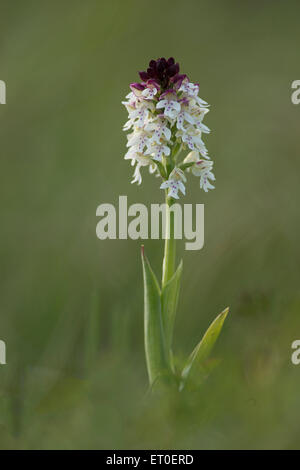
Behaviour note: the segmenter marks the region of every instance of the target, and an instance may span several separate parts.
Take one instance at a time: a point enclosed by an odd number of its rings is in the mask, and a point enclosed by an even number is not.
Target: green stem
[[[166,236],[165,242],[162,275],[162,289],[173,275],[175,271],[176,249],[176,241],[174,238],[174,212],[170,210],[170,216],[166,215],[166,235],[169,233],[169,238]],[[167,197],[167,189],[166,192],[166,204],[170,209],[173,203],[174,203],[174,199]]]

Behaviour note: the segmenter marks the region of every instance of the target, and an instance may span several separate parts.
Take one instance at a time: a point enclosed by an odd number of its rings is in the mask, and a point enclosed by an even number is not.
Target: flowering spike
[[[203,120],[208,111],[208,104],[198,96],[199,85],[191,82],[187,76],[180,73],[180,67],[173,57],[150,60],[147,70],[139,72],[141,82],[130,83],[131,91],[123,103],[129,115],[123,129],[130,132],[127,136],[127,151],[124,158],[130,160],[134,170],[132,183],[142,184],[141,168],[146,166],[151,173],[161,177],[162,181],[160,188],[165,190],[166,209],[171,209],[175,201],[181,194],[185,195],[187,178],[185,173],[189,173],[200,178],[200,188],[206,192],[214,187],[211,182],[216,180],[212,172],[213,164],[209,157],[202,135],[210,132],[209,128],[203,124]],[[221,313],[212,324],[189,358],[180,378],[174,366],[172,346],[172,337],[182,269],[182,264],[176,269],[176,224],[174,211],[168,211],[169,216],[165,218],[165,243],[161,287],[150,265],[142,245],[141,250],[144,284],[144,326],[145,352],[150,386],[154,387],[158,383],[166,383],[178,386],[180,391],[185,386],[197,364],[201,366],[211,350],[226,318],[228,309]],[[181,157],[183,151],[189,154]]]
[[[207,150],[202,135],[210,132],[209,128],[203,124],[203,120],[208,111],[208,104],[198,96],[199,85],[190,82],[187,76],[179,73],[180,67],[173,57],[162,57],[156,60],[151,60],[146,71],[139,72],[142,83],[135,82],[130,85],[131,91],[127,96],[127,101],[123,102],[129,114],[129,119],[124,126],[124,131],[130,131],[127,144],[128,150],[125,156],[135,168],[132,182],[138,184],[142,183],[141,167],[148,167],[151,174],[155,173],[164,179],[161,189],[168,189],[169,197],[179,198],[178,191],[185,194],[185,177],[182,170],[187,171],[200,178],[200,187],[205,191],[215,188],[211,183],[215,178],[212,172],[213,161],[203,161],[209,159]],[[183,162],[178,161],[178,154],[185,150],[190,150],[190,153]]]

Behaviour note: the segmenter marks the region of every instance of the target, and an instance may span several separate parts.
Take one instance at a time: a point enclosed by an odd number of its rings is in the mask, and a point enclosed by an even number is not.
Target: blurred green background
[[[0,176],[1,234],[0,338],[7,344],[7,365],[0,367],[0,448],[20,448],[168,448],[203,449],[256,448],[300,448],[300,368],[291,364],[291,342],[300,338],[299,247],[299,107],[291,103],[291,82],[299,78],[299,1],[156,1],[16,1],[1,0],[0,33],[1,78],[7,84],[7,104],[0,106],[1,171]],[[152,58],[173,55],[193,82],[200,82],[200,96],[212,105],[205,122],[213,131],[205,140],[215,164],[216,190],[207,194],[199,190],[197,178],[190,178],[184,202],[205,203],[205,247],[198,252],[179,250],[184,257],[183,282],[175,332],[175,352],[182,357],[188,355],[214,317],[228,305],[231,310],[214,354],[223,361],[203,385],[190,393],[149,395],[143,348],[143,303],[140,241],[99,241],[95,235],[97,205],[106,202],[117,204],[119,195],[128,195],[129,204],[159,202],[164,198],[156,179],[146,173],[141,187],[130,185],[132,169],[124,158],[126,139],[121,127],[128,117],[121,103],[131,83]],[[145,249],[158,276],[163,252],[162,241],[146,241]]]

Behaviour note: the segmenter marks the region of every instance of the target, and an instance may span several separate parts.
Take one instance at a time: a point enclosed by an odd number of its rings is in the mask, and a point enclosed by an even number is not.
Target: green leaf
[[[159,378],[168,374],[169,370],[167,359],[161,312],[161,305],[160,290],[158,282],[144,253],[144,248],[142,245],[142,258],[144,282],[144,327],[146,360],[150,385],[153,385]]]
[[[163,325],[165,334],[165,338],[166,348],[169,358],[170,364],[172,364],[172,347],[173,333],[175,320],[180,288],[181,277],[182,273],[183,265],[182,261],[181,261],[176,271],[170,280],[166,284],[163,288],[161,293],[162,315]]]
[[[182,377],[183,381],[180,388],[182,389],[186,380],[191,376],[191,373],[195,366],[200,365],[207,359],[210,354],[215,343],[221,331],[224,322],[229,312],[229,308],[226,308],[223,312],[219,314],[209,327],[201,340],[193,351],[188,359],[186,364],[182,372]]]

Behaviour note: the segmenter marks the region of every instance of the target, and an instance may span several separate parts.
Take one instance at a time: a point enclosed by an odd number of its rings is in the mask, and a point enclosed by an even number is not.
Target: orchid
[[[212,172],[213,162],[209,160],[202,160],[199,156],[199,152],[195,151],[191,151],[187,156],[183,162],[188,164],[191,163],[193,164],[188,169],[196,176],[200,177],[200,188],[203,188],[206,193],[210,189],[214,189],[214,186],[210,183],[209,178],[213,181],[215,180],[215,176]]]
[[[203,139],[203,134],[208,134],[211,130],[202,122],[209,110],[207,102],[199,97],[199,85],[191,82],[187,76],[179,73],[180,66],[172,57],[167,60],[163,58],[150,61],[147,71],[139,73],[141,81],[130,84],[131,91],[126,97],[126,101],[122,102],[127,110],[129,118],[123,127],[124,131],[131,131],[128,137],[129,152],[125,155],[126,159],[131,158],[133,165],[137,164],[138,168],[134,173],[134,182],[141,183],[140,170],[141,166],[151,165],[151,172],[159,176],[164,180],[161,189],[172,188],[170,176],[175,167],[179,167],[180,163],[184,163],[184,151],[195,150],[199,152],[203,158],[209,160],[208,150]],[[208,182],[215,179],[210,168],[209,175],[202,171],[201,175],[194,172],[190,173],[200,177],[200,186],[204,191],[215,188]],[[176,183],[177,190],[169,191],[170,197],[178,198],[178,189],[184,195],[183,185]],[[139,158],[130,157],[136,152],[145,154],[148,158],[141,163]]]
[[[177,99],[177,96],[175,91],[171,89],[166,91],[161,95],[159,100],[156,106],[157,109],[164,109],[163,114],[164,112],[164,116],[170,118],[171,120],[176,119],[181,110],[181,105]]]
[[[210,183],[216,179],[212,171],[213,167],[203,137],[211,131],[202,121],[209,111],[209,104],[199,97],[199,85],[192,83],[185,74],[180,74],[179,64],[175,62],[174,58],[151,60],[146,71],[139,72],[141,81],[130,84],[130,92],[122,103],[128,112],[128,119],[123,128],[127,133],[127,152],[124,158],[131,161],[131,165],[135,167],[132,182],[140,185],[142,181],[141,167],[148,167],[149,172],[161,178],[160,188],[165,191],[167,213],[166,222],[166,232],[161,285],[158,281],[142,248],[142,258],[144,282],[144,317],[145,353],[150,386],[161,383],[175,384],[179,391],[186,387],[194,376],[202,369],[221,330],[228,312],[228,308],[216,317],[201,340],[185,363],[180,371],[173,356],[172,345],[173,332],[182,272],[182,261],[176,269],[175,221],[172,207],[175,201],[186,194],[187,173],[200,178],[200,188],[206,192],[215,187]]]
[[[172,198],[179,199],[178,193],[179,189],[184,195],[185,193],[185,188],[184,183],[186,182],[186,178],[183,171],[178,168],[174,168],[169,176],[169,179],[161,184],[160,188],[163,189],[169,189],[168,196]]]

